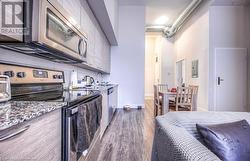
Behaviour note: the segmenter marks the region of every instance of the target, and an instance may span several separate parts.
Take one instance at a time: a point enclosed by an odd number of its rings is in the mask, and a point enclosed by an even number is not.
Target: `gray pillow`
[[[218,156],[221,160],[226,161],[250,161],[250,127],[247,121],[245,120],[244,120],[236,122],[216,125],[204,125],[196,124],[197,130],[200,134],[204,142],[208,149],[209,149]]]

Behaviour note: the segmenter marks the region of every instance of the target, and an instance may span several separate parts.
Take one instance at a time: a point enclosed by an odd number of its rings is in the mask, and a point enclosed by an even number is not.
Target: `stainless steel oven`
[[[85,97],[85,99],[73,105],[69,105],[69,107],[63,109],[63,161],[76,161],[80,159],[87,158],[87,156],[90,152],[99,136],[100,132],[100,126],[102,111],[102,98],[98,91],[97,93]]]
[[[48,59],[56,62],[73,63],[83,62],[86,61],[87,55],[87,38],[85,34],[79,30],[79,28],[73,18],[64,8],[55,0],[21,0],[22,4],[23,14],[23,30],[22,34],[18,33],[9,32],[5,33],[0,32],[0,47],[9,49],[23,53]],[[3,29],[3,26],[0,27]]]

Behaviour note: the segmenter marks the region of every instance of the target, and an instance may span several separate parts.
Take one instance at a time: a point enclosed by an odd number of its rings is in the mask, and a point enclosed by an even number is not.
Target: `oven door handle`
[[[22,128],[12,133],[10,133],[0,137],[0,142],[7,140],[13,137],[22,133],[26,131],[30,128],[30,125],[27,125]]]
[[[70,114],[72,115],[77,113],[78,111],[78,107],[71,109]]]

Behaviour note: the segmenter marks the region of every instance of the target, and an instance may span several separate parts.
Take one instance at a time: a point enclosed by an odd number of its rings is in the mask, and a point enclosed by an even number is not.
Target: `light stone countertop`
[[[32,119],[50,112],[63,107],[67,105],[67,103],[65,102],[54,102],[36,101],[9,101],[4,103],[0,103],[0,131],[21,123]]]

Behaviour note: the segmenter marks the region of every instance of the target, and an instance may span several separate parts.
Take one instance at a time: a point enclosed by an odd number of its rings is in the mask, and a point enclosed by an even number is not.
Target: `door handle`
[[[11,138],[24,132],[29,129],[30,125],[27,125],[22,128],[16,131],[9,134],[8,134],[1,136],[0,137],[0,142],[4,141]]]
[[[221,82],[225,80],[220,78],[222,77],[218,77],[218,85],[221,85]]]

